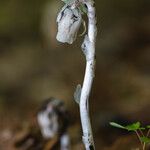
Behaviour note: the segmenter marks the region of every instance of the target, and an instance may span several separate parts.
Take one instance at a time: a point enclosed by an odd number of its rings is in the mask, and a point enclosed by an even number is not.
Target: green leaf
[[[143,127],[138,128],[141,130],[145,130],[145,128]]]
[[[149,126],[148,124],[146,128],[150,129],[150,124]]]
[[[60,0],[63,1],[64,3],[68,3],[66,2],[70,0],[68,0]]]
[[[125,128],[129,131],[135,131],[139,129],[140,129],[140,124],[141,126],[140,122],[137,122],[126,126]]]
[[[84,4],[81,4],[79,8],[80,8],[81,12],[84,14],[85,13],[86,15],[88,11]]]
[[[110,125],[117,128],[126,129],[125,127],[119,124],[114,122],[110,122]]]
[[[140,137],[141,141],[147,144],[148,143],[150,143],[150,138],[143,136],[144,137]]]
[[[67,4],[70,4],[74,2],[76,0],[60,0]]]

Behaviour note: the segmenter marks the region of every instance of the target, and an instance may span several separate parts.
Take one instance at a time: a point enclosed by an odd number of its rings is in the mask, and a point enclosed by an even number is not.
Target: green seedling
[[[150,125],[149,125],[145,127],[141,127],[141,123],[139,122],[134,123],[127,125],[126,126],[122,125],[119,124],[114,122],[110,122],[110,125],[117,128],[123,129],[128,131],[135,132],[141,144],[142,150],[146,150],[147,145],[150,143]],[[145,135],[144,132],[144,131],[147,131]]]

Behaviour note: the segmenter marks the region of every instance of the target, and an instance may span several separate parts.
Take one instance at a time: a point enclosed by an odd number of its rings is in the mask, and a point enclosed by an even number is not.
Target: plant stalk
[[[140,135],[136,129],[135,132],[141,144],[142,148],[142,150],[145,150],[143,148],[145,147],[142,141],[141,140]]]
[[[95,8],[93,2],[90,0],[82,0],[82,3],[86,5],[88,9],[88,14],[87,12],[88,18],[88,33],[85,37],[84,41],[82,45],[82,48],[86,58],[86,66],[84,79],[82,88],[81,92],[80,103],[80,114],[82,127],[83,133],[83,140],[86,150],[95,150],[95,148],[93,136],[90,119],[89,112],[89,98],[93,82],[93,80],[95,72],[95,47],[97,31],[96,22],[95,12]]]
[[[146,136],[148,137],[150,133],[150,129],[149,128]]]

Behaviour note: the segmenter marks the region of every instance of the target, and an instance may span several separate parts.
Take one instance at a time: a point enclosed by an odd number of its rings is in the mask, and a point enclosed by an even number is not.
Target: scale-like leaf
[[[80,84],[78,84],[74,93],[74,97],[75,101],[79,104],[80,103],[81,91],[82,89]]]
[[[117,128],[126,129],[125,127],[119,124],[114,122],[110,122],[110,125]]]

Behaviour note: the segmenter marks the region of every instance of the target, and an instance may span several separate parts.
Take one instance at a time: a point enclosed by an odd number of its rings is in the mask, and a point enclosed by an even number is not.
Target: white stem
[[[85,5],[86,3],[86,5],[88,9],[88,34],[85,38],[84,42],[82,45],[83,50],[86,57],[86,66],[85,75],[82,88],[80,100],[80,111],[81,121],[83,133],[83,141],[87,150],[95,150],[95,148],[93,136],[90,119],[89,114],[89,109],[88,105],[89,101],[89,97],[91,90],[93,82],[95,66],[95,46],[97,30],[96,24],[95,9],[91,0],[82,0]]]

